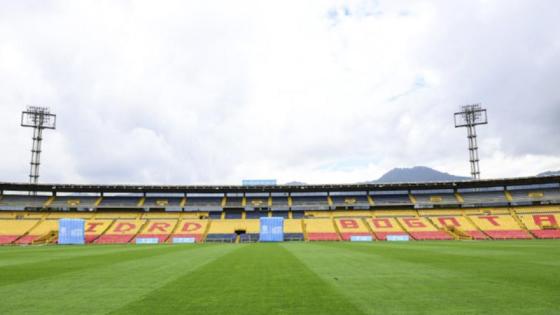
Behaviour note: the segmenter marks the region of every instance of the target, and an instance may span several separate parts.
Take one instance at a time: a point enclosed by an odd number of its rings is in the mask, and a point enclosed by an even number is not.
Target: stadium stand
[[[548,189],[529,190],[527,189],[509,189],[508,191],[511,197],[513,203],[517,205],[527,205],[532,204],[535,202],[544,202],[542,201],[551,202],[560,202],[560,190],[548,188]]]
[[[336,241],[340,240],[340,239],[332,219],[320,218],[315,219],[304,219],[305,233],[307,236],[307,240],[312,241]]]
[[[455,205],[460,204],[453,192],[428,193],[418,192],[413,192],[413,195],[416,200],[417,205]]]
[[[10,244],[14,242],[19,238],[23,236],[41,221],[37,220],[24,220],[4,219],[0,219],[0,244]]]
[[[400,217],[396,219],[401,225],[414,239],[419,240],[449,240],[454,239],[446,231],[437,229],[428,219],[420,217]]]
[[[48,238],[49,235],[53,237],[57,236],[58,230],[58,220],[42,220],[36,225],[26,234],[21,237],[15,241],[15,244],[31,244],[38,239],[44,237]]]
[[[92,243],[104,233],[114,221],[112,220],[86,220],[85,225],[85,239],[86,243]]]
[[[504,191],[461,191],[460,194],[464,200],[464,204],[476,206],[503,206],[508,204],[508,200],[507,202]]]
[[[380,218],[376,217],[377,218],[373,218],[365,219],[370,228],[373,232],[377,240],[386,240],[388,235],[409,235],[400,225],[395,218],[391,218],[387,217]]]
[[[430,216],[429,218],[434,225],[438,228],[446,231],[452,235],[457,239],[469,239],[481,240],[488,239],[488,236],[476,227],[468,218],[463,216],[455,211],[446,211],[439,215],[434,211],[429,213],[436,216]]]
[[[406,193],[395,193],[393,194],[372,194],[371,196],[375,205],[378,206],[399,206],[412,205],[409,195]]]
[[[471,215],[469,217],[482,231],[493,239],[530,239],[532,238],[526,230],[523,230],[511,215],[493,215]]]
[[[339,232],[342,240],[348,241],[353,236],[373,236],[371,232],[369,231],[367,226],[362,219],[358,218],[338,218],[334,220]]]
[[[44,204],[49,200],[49,196],[39,196],[17,195],[3,195],[3,198],[0,199],[0,205],[1,209],[20,210],[31,208],[43,208]]]
[[[98,205],[99,208],[108,208],[112,209],[117,208],[137,208],[139,203],[141,199],[141,197],[117,197],[113,196],[115,197],[103,197],[101,201]]]
[[[204,238],[208,225],[208,220],[192,220],[182,220],[178,223],[176,228],[170,238],[176,237],[181,238],[194,238],[198,242],[203,242]]]
[[[520,219],[530,232],[538,238],[547,239],[556,239],[560,238],[560,231],[558,223],[560,222],[560,213],[539,213],[537,214],[527,214],[519,215]]]
[[[232,219],[228,220],[220,220],[212,221],[205,241],[226,242],[242,241],[240,236],[238,239],[238,235],[249,234],[254,234],[250,236],[244,236],[243,240],[251,240],[258,237],[259,229],[259,220],[249,219],[245,220],[239,219]]]
[[[181,208],[181,202],[182,204],[184,198],[182,197],[167,197],[163,196],[159,197],[150,196],[145,198],[143,205],[144,208],[156,209],[175,208]]]
[[[157,238],[159,243],[165,243],[171,234],[174,230],[178,222],[177,220],[165,220],[158,219],[154,220],[149,220],[140,233],[136,237],[135,239],[142,238]]]
[[[96,244],[129,243],[143,227],[147,222],[146,220],[136,220],[118,219],[110,226],[106,233],[102,235],[97,239],[95,241]]]
[[[333,209],[369,209],[370,205],[367,195],[331,195],[332,205]]]
[[[329,210],[330,208],[328,201],[327,196],[308,196],[292,195],[291,198],[292,202],[291,209],[296,210],[306,210],[310,209],[325,210]]]
[[[304,239],[304,235],[303,231],[302,220],[298,219],[288,219],[284,220],[284,240],[289,241],[303,241]]]
[[[187,196],[186,201],[184,208],[187,211],[214,211],[219,210],[220,212],[223,208],[223,197],[219,196],[204,197],[200,196]]]
[[[87,243],[127,243],[144,238],[157,238],[159,242],[171,242],[174,238],[192,238],[197,241],[255,242],[259,235],[259,217],[284,217],[284,240],[347,240],[354,236],[370,235],[379,240],[385,240],[388,235],[407,235],[416,240],[435,239],[513,239],[560,238],[558,223],[560,219],[560,176],[511,179],[430,183],[275,186],[266,187],[218,186],[153,186],[31,185],[24,183],[0,183],[0,244],[32,244],[56,242],[59,218],[86,219],[85,234]]]

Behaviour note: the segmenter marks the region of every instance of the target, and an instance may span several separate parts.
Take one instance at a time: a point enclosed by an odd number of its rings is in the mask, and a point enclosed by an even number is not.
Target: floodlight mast
[[[486,108],[484,109],[478,104],[474,104],[472,105],[468,105],[462,106],[462,111],[454,114],[455,128],[463,127],[467,127],[467,134],[469,149],[469,157],[471,172],[471,177],[475,180],[480,179],[480,173],[478,149],[476,127],[476,125],[488,124]]]
[[[42,134],[44,129],[56,129],[56,115],[50,113],[50,109],[46,107],[28,106],[26,110],[22,112],[21,119],[21,126],[33,128],[33,140],[32,144],[30,168],[29,179],[31,184],[37,184],[39,177],[40,156],[42,149],[42,141],[43,137]]]

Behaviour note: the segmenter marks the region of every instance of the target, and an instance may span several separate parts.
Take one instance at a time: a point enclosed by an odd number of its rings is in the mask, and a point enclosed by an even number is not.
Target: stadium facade
[[[156,186],[134,185],[88,185],[0,183],[0,245],[57,243],[60,219],[84,219],[85,242],[98,244],[117,243],[169,243],[190,240],[194,242],[259,242],[262,218],[282,218],[283,241],[330,241],[406,239],[415,240],[488,240],[560,238],[560,176],[467,181],[379,184],[319,185],[286,186],[282,185],[230,186]]]

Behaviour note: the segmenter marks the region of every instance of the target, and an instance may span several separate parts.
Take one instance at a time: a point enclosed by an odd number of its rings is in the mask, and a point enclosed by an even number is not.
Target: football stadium
[[[0,242],[4,245],[0,249],[2,302],[0,309],[3,314],[84,313],[154,314],[159,313],[210,314],[308,314],[489,313],[552,314],[558,311],[559,268],[560,210],[560,177],[532,177],[511,179],[426,183],[283,186],[131,186],[0,183]]]
[[[20,0],[0,2],[0,315],[100,314],[295,314],[411,314],[560,314],[560,88],[559,1],[315,0],[252,1]]]

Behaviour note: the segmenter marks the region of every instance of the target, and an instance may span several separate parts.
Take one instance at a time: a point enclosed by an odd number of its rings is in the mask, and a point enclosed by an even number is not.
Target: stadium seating
[[[22,220],[4,219],[0,219],[0,244],[10,244],[12,243],[32,229],[39,221],[37,220]]]
[[[335,218],[335,223],[340,233],[342,240],[348,241],[353,236],[372,236],[366,225],[362,219],[358,218]]]
[[[304,235],[303,231],[302,220],[298,219],[285,219],[284,222],[284,240],[289,241],[303,241],[304,239]]]
[[[400,217],[397,219],[404,228],[414,239],[419,240],[450,240],[454,238],[446,232],[442,230],[438,230],[428,219],[420,217],[408,217],[404,218]]]
[[[197,220],[185,219],[187,220],[182,220],[178,223],[176,228],[174,232],[170,238],[176,237],[179,238],[194,238],[197,242],[201,242],[203,240],[206,229],[208,224],[208,220]]]
[[[519,217],[525,225],[530,232],[538,238],[542,238],[544,239],[551,238],[555,239],[560,238],[560,230],[558,224],[560,221],[560,214],[558,213],[555,214],[551,213],[539,213],[537,214],[527,214],[519,215]]]
[[[523,230],[511,215],[495,215],[472,215],[468,217],[486,234],[493,239],[530,239],[532,238],[527,231]]]
[[[311,241],[338,241],[339,237],[332,220],[333,219],[319,218],[317,219],[306,219],[304,220],[306,235],[307,233],[307,239]]]
[[[86,243],[90,243],[94,242],[97,238],[104,233],[113,222],[113,220],[86,220],[84,230]]]
[[[175,228],[177,224],[177,220],[161,220],[155,219],[157,220],[149,220],[140,233],[136,237],[135,239],[140,238],[157,238],[159,243],[163,243],[167,241],[168,238]]]
[[[58,231],[58,220],[43,220],[37,225],[32,228],[28,233],[17,240],[14,244],[31,244],[37,239],[53,231]]]
[[[381,240],[386,240],[388,235],[410,235],[401,228],[397,221],[393,218],[384,217],[382,218],[370,218],[365,220],[369,226],[374,233],[376,239]]]
[[[94,217],[95,213],[91,212],[76,212],[62,211],[59,211],[55,212],[50,212],[47,217],[47,219],[52,220],[60,219],[64,218],[83,219],[90,219]]]
[[[103,197],[101,202],[98,206],[98,207],[103,208],[133,208],[137,207],[139,202],[141,198],[139,197]]]
[[[451,233],[456,235],[459,238],[463,238],[463,236],[469,237],[476,240],[481,240],[488,239],[488,237],[468,220],[467,218],[460,215],[442,215],[438,216],[434,216],[430,217],[430,218],[434,225],[438,228],[447,230]]]
[[[141,229],[147,221],[145,220],[135,220],[119,219],[114,222],[105,234],[101,235],[95,242],[97,244],[127,243],[129,243]]]

